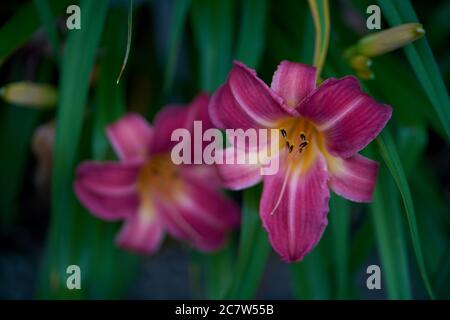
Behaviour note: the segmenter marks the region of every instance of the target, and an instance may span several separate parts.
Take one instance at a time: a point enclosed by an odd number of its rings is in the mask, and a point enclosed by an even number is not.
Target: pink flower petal
[[[304,64],[286,61],[282,61],[279,65],[273,77],[271,88],[282,97],[284,98],[285,102],[289,107],[293,108],[297,107],[299,103],[315,89],[316,85],[317,76],[315,68]]]
[[[256,72],[239,62],[235,62],[234,66],[229,75],[227,82],[218,89],[211,99],[209,109],[211,120],[217,127],[233,129],[239,128],[243,129],[254,128],[263,128],[272,127],[276,120],[288,116],[289,112],[283,107],[283,99],[274,93],[262,80],[257,77]]]
[[[286,261],[291,262],[301,260],[318,242],[327,224],[329,193],[327,184],[328,176],[326,169],[326,163],[322,155],[318,153],[311,167],[303,173],[301,164],[290,169],[285,167],[281,168],[278,174],[264,177],[263,191],[260,206],[260,213],[264,227],[268,231],[271,244],[277,253]]]
[[[162,242],[164,234],[163,226],[160,221],[156,208],[148,203],[146,204],[148,205],[142,204],[136,214],[125,221],[119,233],[116,238],[116,242],[119,247],[142,254],[151,254],[158,250]]]
[[[223,164],[216,164],[221,180],[224,186],[229,189],[236,190],[241,190],[247,188],[256,184],[262,180],[261,172],[261,168],[260,164],[238,164],[237,160],[240,156],[239,154],[245,158],[245,152],[235,147],[231,146],[223,150],[217,151],[222,154],[224,159]],[[233,163],[227,164],[226,161],[227,157],[229,159],[234,159]]]
[[[126,161],[142,160],[147,158],[152,142],[154,133],[152,127],[147,123],[145,119],[138,114],[134,113],[130,113],[111,125],[107,129],[107,134],[112,145],[121,160]]]
[[[222,186],[222,182],[217,169],[216,165],[204,165],[206,164],[198,165],[193,164],[189,165],[180,165],[183,175],[187,179],[194,179],[208,185],[209,187],[214,189],[218,189]]]
[[[378,163],[363,156],[358,154],[346,159],[335,158],[335,165],[329,165],[330,177],[329,185],[335,193],[347,199],[357,202],[370,202],[375,188],[378,169]]]
[[[201,121],[203,131],[208,129],[213,126],[208,113],[208,107],[209,99],[206,94],[198,94],[188,106],[180,105],[170,105],[163,108],[155,118],[154,122],[156,135],[155,137],[155,141],[152,147],[152,153],[157,153],[169,151],[178,142],[172,142],[171,137],[172,133],[175,129],[184,128],[193,133],[194,121]]]
[[[239,222],[239,209],[234,202],[224,197],[219,191],[215,190],[201,180],[197,181],[183,174],[187,184],[183,194],[179,194],[173,202],[161,201],[161,205],[164,209],[164,216],[166,228],[170,234],[179,239],[187,241],[196,248],[203,251],[210,251],[215,250],[222,246],[226,238],[227,232],[236,227]]]
[[[108,163],[102,164],[94,162],[85,162],[78,167],[76,180],[74,184],[74,189],[79,201],[95,215],[100,218],[106,220],[114,220],[126,218],[136,213],[139,201],[135,186],[139,168],[139,164],[123,163]]]
[[[389,106],[376,102],[375,100],[361,91],[358,81],[352,75],[341,79],[328,79],[312,93],[313,94],[302,102],[298,109],[300,114],[314,122],[316,126],[326,137],[326,144],[328,151],[332,154],[343,158],[347,158],[355,154],[362,149],[376,137],[384,127],[391,116],[392,111]]]

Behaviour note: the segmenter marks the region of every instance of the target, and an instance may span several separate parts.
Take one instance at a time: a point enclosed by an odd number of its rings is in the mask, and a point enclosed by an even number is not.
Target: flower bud
[[[426,33],[421,24],[417,23],[408,23],[410,24],[405,24],[382,31],[370,34],[360,40],[354,49],[356,53],[370,57],[375,57],[402,47],[422,37]]]
[[[55,87],[51,85],[47,84],[41,84],[29,82],[17,82],[15,83],[11,83],[0,89],[0,95],[6,102],[17,105],[30,107],[37,108],[46,108],[53,107],[57,102],[57,91]]]

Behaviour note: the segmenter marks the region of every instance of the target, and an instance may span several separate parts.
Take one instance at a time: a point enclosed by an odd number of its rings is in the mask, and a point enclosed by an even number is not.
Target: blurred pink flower
[[[255,71],[238,62],[234,66],[225,84],[221,86],[211,99],[209,110],[212,121],[219,128],[247,129],[276,128],[280,130],[280,147],[274,156],[279,157],[280,167],[277,174],[260,176],[260,165],[219,165],[219,172],[226,186],[234,190],[246,188],[263,180],[263,191],[260,203],[260,215],[273,247],[284,260],[290,262],[300,260],[317,244],[327,224],[329,188],[339,195],[356,202],[370,202],[376,181],[378,164],[357,153],[377,136],[391,117],[391,107],[376,102],[361,91],[358,81],[350,76],[339,79],[330,78],[316,88],[316,68],[302,64],[283,61],[274,74],[270,88],[258,78]],[[244,151],[229,147],[226,152],[240,152]]]
[[[74,186],[77,197],[95,216],[104,220],[125,220],[116,240],[117,244],[121,247],[141,253],[153,253],[158,249],[166,232],[179,239],[187,241],[199,250],[210,251],[218,248],[224,243],[227,232],[239,224],[239,207],[220,193],[220,183],[214,166],[200,165],[173,165],[170,156],[170,151],[174,143],[170,139],[172,131],[177,128],[193,129],[193,120],[201,120],[205,129],[212,127],[207,112],[208,99],[207,95],[198,95],[189,107],[167,106],[156,116],[153,128],[138,114],[128,114],[107,128],[107,134],[121,162],[110,162],[102,163],[91,161],[84,162],[77,168],[77,176]]]

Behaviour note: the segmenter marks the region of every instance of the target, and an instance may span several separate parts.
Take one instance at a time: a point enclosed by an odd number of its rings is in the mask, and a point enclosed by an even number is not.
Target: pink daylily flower
[[[228,231],[239,224],[239,207],[220,193],[220,183],[215,166],[199,165],[174,165],[170,157],[170,150],[174,144],[171,140],[172,131],[177,128],[193,129],[193,120],[201,120],[205,129],[212,126],[207,111],[208,97],[202,94],[196,97],[189,107],[169,106],[165,108],[156,116],[153,128],[138,114],[130,113],[107,128],[107,135],[121,162],[110,162],[102,163],[91,161],[84,162],[77,168],[77,176],[74,186],[75,192],[80,202],[90,210],[93,215],[106,221],[125,220],[116,240],[119,246],[142,254],[153,253],[158,249],[166,232],[178,239],[185,240],[199,250],[208,251],[217,249],[224,243]]]
[[[352,75],[339,79],[329,78],[316,88],[317,75],[315,68],[304,64],[282,61],[274,75],[270,88],[258,78],[256,72],[237,61],[226,82],[216,92],[211,99],[209,110],[212,121],[218,128],[248,129],[275,128],[280,130],[280,147],[274,156],[279,157],[280,168],[276,174],[260,176],[260,165],[223,164],[219,166],[219,173],[227,187],[235,190],[244,189],[263,180],[263,191],[260,203],[260,215],[273,248],[284,260],[289,262],[301,260],[318,242],[327,224],[328,203],[330,195],[329,187],[338,195],[356,202],[370,202],[375,185],[378,167],[378,163],[357,154],[379,134],[391,116],[391,108],[376,101],[361,91],[358,81]],[[224,153],[249,152],[229,147]]]

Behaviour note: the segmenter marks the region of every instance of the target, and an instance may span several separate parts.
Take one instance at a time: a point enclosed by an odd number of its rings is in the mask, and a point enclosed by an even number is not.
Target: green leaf
[[[333,241],[333,260],[336,272],[337,287],[336,294],[336,298],[340,299],[344,299],[348,298],[349,290],[349,283],[350,279],[349,272],[349,259],[350,237],[350,207],[348,201],[340,197],[333,194],[330,202],[329,225],[330,230]]]
[[[191,0],[176,0],[173,4],[173,8],[171,20],[171,28],[169,38],[169,47],[168,58],[166,64],[164,84],[163,90],[166,94],[170,92],[173,84],[178,53],[181,40],[185,23],[189,10],[191,4]]]
[[[227,297],[231,299],[254,299],[264,271],[265,267],[271,248],[268,240],[266,231],[263,229],[259,215],[259,202],[262,189],[260,185],[244,190],[243,201],[243,214],[237,261],[234,270],[234,274],[230,291]]]
[[[377,246],[381,260],[382,266],[382,274],[385,280],[385,284],[387,288],[387,295],[389,299],[411,299],[412,296],[407,255],[407,249],[402,222],[402,213],[399,203],[400,199],[395,184],[384,165],[380,165],[379,170],[376,189],[371,207],[371,214],[377,242]]]
[[[233,275],[233,258],[234,254],[232,246],[229,243],[221,249],[204,257],[205,259],[206,269],[207,299],[224,299],[227,291],[231,283]]]
[[[38,122],[40,113],[36,110],[24,108],[19,108],[8,105],[2,105],[0,112],[0,126],[1,130],[0,137],[0,161],[1,165],[0,170],[0,205],[1,211],[0,220],[0,224],[2,231],[7,230],[14,221],[17,208],[19,202],[18,198],[25,171],[26,162],[30,152],[32,134]]]
[[[236,51],[236,60],[244,61],[247,65],[253,68],[257,67],[262,57],[265,41],[265,28],[269,5],[268,0],[243,0],[241,3],[242,12]]]
[[[53,14],[48,0],[33,0],[33,2],[39,15],[40,21],[44,25],[53,53],[55,57],[58,62],[60,61],[60,51],[59,53],[60,47],[56,27]]]
[[[314,22],[316,34],[315,42],[314,61],[314,65],[317,69],[318,76],[320,76],[325,60],[327,54],[330,37],[330,25],[329,4],[328,0],[308,0]]]
[[[73,238],[73,228],[80,214],[79,207],[75,199],[72,187],[76,162],[89,86],[89,81],[106,15],[108,0],[102,0],[96,1],[84,0],[79,3],[83,17],[81,30],[70,31],[62,60],[62,68],[60,84],[60,98],[57,116],[57,126],[54,147],[52,181],[52,208],[47,257],[42,274],[39,293],[41,297],[77,296],[82,293],[69,292],[65,285],[66,273],[67,266],[73,263],[73,252],[69,249],[74,247]]]
[[[434,168],[427,164],[424,159],[415,166],[421,170],[416,170],[413,174],[409,176],[414,199],[418,214],[417,218],[418,220],[419,231],[424,235],[423,240],[424,251],[427,253],[427,269],[432,276],[432,284],[438,298],[448,298],[450,293],[448,286],[442,280],[450,276],[450,269],[445,269],[446,260],[448,255],[449,245],[448,231],[450,227],[450,218],[448,214],[450,211],[450,206],[443,189],[438,180],[434,172]]]
[[[426,37],[423,38],[405,47],[405,52],[409,62],[429,99],[445,131],[448,138],[450,139],[450,101],[448,93],[436,62]],[[393,26],[409,22],[418,22],[417,17],[409,0],[396,1],[384,0],[377,0],[382,7],[383,13],[391,26]]]
[[[324,236],[316,247],[301,261],[292,265],[291,270],[293,279],[292,283],[292,287],[295,299],[318,299],[322,300],[331,298],[331,287],[332,279],[330,275],[329,252],[326,241],[327,233],[325,233]]]
[[[0,65],[16,50],[23,45],[30,39],[32,35],[40,25],[41,23],[39,16],[33,3],[29,3],[22,6],[13,17],[6,22],[0,29]],[[49,0],[49,6],[52,12],[56,15],[63,13],[65,9],[72,1],[68,0]]]
[[[368,258],[374,246],[374,238],[372,224],[372,220],[366,215],[361,226],[356,230],[353,236],[350,250],[351,254],[350,253],[349,269],[350,274],[357,272]],[[365,211],[363,214],[365,215]]]
[[[125,100],[123,92],[123,84],[116,84],[116,75],[120,72],[122,61],[122,54],[121,49],[126,35],[124,29],[121,24],[126,17],[121,10],[113,9],[110,13],[107,23],[107,30],[109,31],[104,33],[103,45],[104,53],[99,62],[99,78],[97,90],[97,108],[94,109],[94,128],[92,152],[95,159],[102,160],[108,159],[111,151],[110,144],[106,136],[106,126],[115,121],[125,112]]]
[[[384,101],[388,101],[395,111],[395,118],[403,124],[412,125],[425,125],[427,119],[431,122],[433,119],[427,109],[432,107],[408,64],[395,58],[391,55],[384,55],[376,58],[371,68],[376,79],[364,82],[373,94],[381,97]]]
[[[421,276],[429,296],[433,299],[434,295],[424,261],[417,225],[415,214],[414,207],[410,190],[396,147],[388,127],[386,127],[377,139],[379,150],[381,155],[396,183],[402,198],[406,213],[414,251]]]
[[[428,34],[428,38],[432,47],[435,48],[446,44],[450,35],[450,24],[448,18],[450,15],[450,2],[443,2],[437,5],[433,9],[433,13],[429,16],[428,20],[429,24],[427,24]]]
[[[234,0],[219,0],[215,1],[203,0],[194,0],[192,6],[192,13],[191,20],[193,27],[193,31],[199,53],[200,75],[201,90],[211,93],[224,82],[231,66],[232,50],[232,40],[234,20]],[[207,271],[207,297],[214,299],[223,298],[231,283],[232,273],[231,269],[233,258],[233,251],[229,242],[222,250],[205,257],[205,263]]]
[[[398,150],[399,154],[406,176],[411,176],[411,173],[415,173],[418,164],[420,159],[422,158],[428,143],[428,135],[426,129],[422,127],[418,126],[414,126],[404,127],[402,126],[398,128],[397,140],[398,142]]]
[[[234,17],[234,0],[218,0],[214,1],[204,0],[194,0],[192,8],[192,22],[194,35],[199,52],[200,64],[200,75],[201,89],[211,93],[224,82],[231,66]]]
[[[270,10],[270,15],[267,22],[268,26],[266,30],[267,34],[267,46],[271,50],[267,50],[267,54],[271,59],[271,64],[268,73],[273,74],[274,67],[282,60],[298,61],[308,64],[313,64],[314,46],[314,27],[311,14],[306,1],[287,0],[276,3],[277,10]]]
[[[86,267],[90,269],[92,276],[92,281],[88,281],[88,287],[84,288],[88,293],[90,298],[118,298],[123,297],[126,286],[136,272],[138,257],[117,248],[114,240],[119,230],[118,224],[99,220],[91,216],[84,215],[84,219],[79,231],[84,233],[80,254],[86,257]],[[126,19],[126,13],[122,10],[114,8],[110,10],[106,25],[102,44],[103,54],[99,62],[99,77],[97,91],[97,103],[93,115],[92,147],[93,160],[103,161],[113,159],[110,144],[105,134],[107,125],[117,120],[125,111],[125,104],[123,90],[123,85],[116,83],[116,78],[122,62],[122,48],[126,35],[121,23]],[[105,269],[105,265],[110,266]]]

